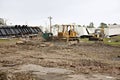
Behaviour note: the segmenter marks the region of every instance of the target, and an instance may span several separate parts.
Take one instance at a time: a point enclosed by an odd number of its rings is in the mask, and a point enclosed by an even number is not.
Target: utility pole
[[[52,17],[51,16],[49,17],[48,18],[50,22],[50,34],[52,31],[52,21],[51,23]]]

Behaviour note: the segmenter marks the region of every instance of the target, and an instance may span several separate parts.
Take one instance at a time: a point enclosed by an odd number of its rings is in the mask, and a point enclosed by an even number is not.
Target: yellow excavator
[[[99,29],[96,29],[92,36],[92,37],[89,38],[90,41],[103,41],[103,40],[105,36],[104,32],[104,28],[103,27]]]

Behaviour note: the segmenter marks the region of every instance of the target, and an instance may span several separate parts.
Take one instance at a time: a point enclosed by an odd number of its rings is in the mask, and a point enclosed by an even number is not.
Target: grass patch
[[[19,40],[18,39],[14,39],[16,38],[12,39],[7,38],[9,39],[5,38],[2,38],[4,39],[0,39],[0,43],[2,44],[3,43],[8,44],[17,43],[15,42]]]
[[[89,38],[81,38],[80,40],[85,42],[90,40],[87,39]]]
[[[0,42],[7,42],[11,40],[8,39],[0,39]]]
[[[115,37],[107,38],[106,38],[103,40],[105,44],[107,44],[113,46],[120,46],[120,36],[113,36]]]
[[[96,42],[94,41],[89,41],[89,38],[81,38],[80,41],[86,43],[90,43],[91,44]]]
[[[106,44],[114,46],[120,46],[120,42],[106,42],[108,43],[104,43]]]

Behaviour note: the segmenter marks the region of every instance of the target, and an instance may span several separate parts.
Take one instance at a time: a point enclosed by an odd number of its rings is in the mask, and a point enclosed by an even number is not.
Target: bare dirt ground
[[[17,42],[7,43],[0,43],[0,80],[120,80],[120,47],[116,47],[105,45],[101,43],[84,43],[82,42],[78,44],[68,45],[67,43],[53,42],[39,42],[39,40],[33,40],[25,44],[19,45],[14,44]]]

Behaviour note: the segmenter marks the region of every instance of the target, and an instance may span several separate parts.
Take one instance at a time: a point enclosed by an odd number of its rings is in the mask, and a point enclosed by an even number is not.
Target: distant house
[[[120,25],[115,25],[111,24],[113,25],[108,25],[108,28],[104,28],[104,32],[106,37],[107,37],[110,36],[108,37],[113,36],[120,35]],[[76,30],[79,35],[77,36],[86,36],[91,34],[94,33],[97,28],[88,28],[81,26],[82,27],[77,27],[77,29]]]
[[[77,33],[78,38],[79,37],[84,36],[88,36],[92,35],[95,31],[97,29],[101,29],[99,28],[88,28],[85,26],[80,26],[76,25],[75,30]],[[108,25],[108,28],[104,28],[104,32],[106,37],[109,36],[111,36],[120,35],[120,25]],[[58,28],[56,27],[54,27],[52,31],[54,35],[55,36],[56,36],[58,32]],[[61,30],[61,27],[60,28]]]
[[[104,31],[106,36],[111,36],[120,35],[120,25],[116,25],[110,24],[112,25],[108,25],[108,28],[105,28]]]
[[[76,29],[75,29],[78,34],[78,36],[88,35],[88,32],[86,31],[86,27],[80,26],[82,27],[76,27]]]
[[[96,28],[88,28],[84,26],[80,26],[82,27],[78,27],[77,26],[76,31],[78,34],[78,36],[89,36],[89,35],[94,33]]]

